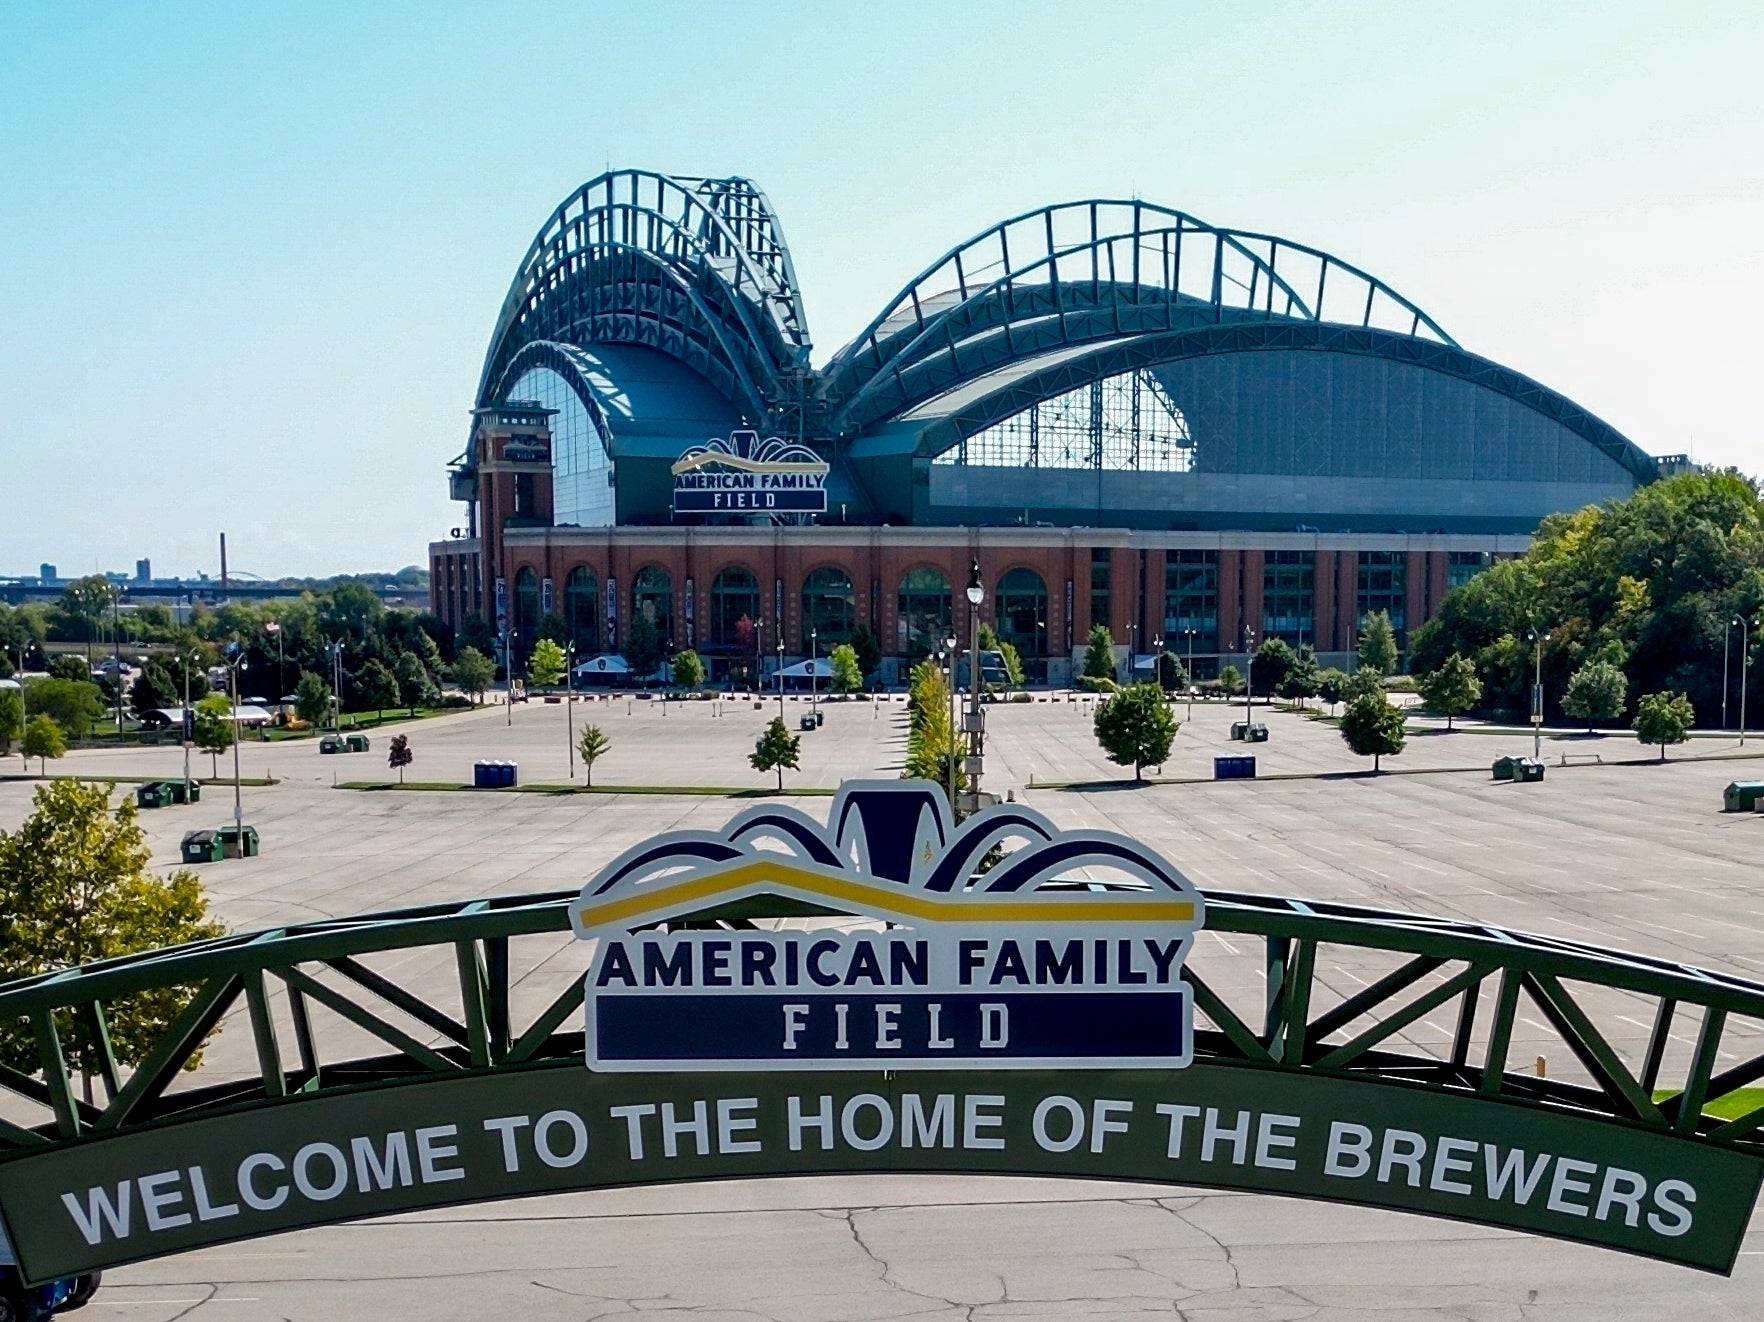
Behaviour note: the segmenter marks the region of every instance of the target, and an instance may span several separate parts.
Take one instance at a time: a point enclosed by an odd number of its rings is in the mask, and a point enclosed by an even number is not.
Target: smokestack
[[[229,581],[227,555],[226,534],[222,531],[219,536],[220,554],[220,583],[223,590],[229,586]]]

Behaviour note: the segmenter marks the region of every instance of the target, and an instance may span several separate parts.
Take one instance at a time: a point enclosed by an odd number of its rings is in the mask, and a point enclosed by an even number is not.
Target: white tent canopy
[[[830,662],[824,658],[809,659],[772,672],[770,677],[774,678],[780,675],[787,679],[808,679],[812,676],[818,679],[830,679],[833,673]]]
[[[631,674],[631,667],[623,657],[617,654],[602,654],[583,661],[575,667],[575,673],[578,678],[596,675],[623,676]]]

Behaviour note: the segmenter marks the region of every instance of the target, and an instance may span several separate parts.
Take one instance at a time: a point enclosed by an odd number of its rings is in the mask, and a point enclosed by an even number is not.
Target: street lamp
[[[567,695],[566,706],[567,741],[569,748],[569,776],[573,786],[575,745],[573,734],[573,691],[574,657],[576,653],[576,642],[572,640],[565,645]]]
[[[187,791],[191,783],[190,755],[192,746],[191,734],[193,718],[191,706],[190,681],[191,671],[200,658],[196,653],[178,653],[175,658],[182,673],[184,696],[183,717],[180,730],[184,756],[184,780]]]
[[[1541,760],[1541,727],[1543,719],[1543,689],[1541,679],[1541,657],[1543,644],[1551,639],[1549,633],[1540,633],[1534,629],[1529,631],[1528,636],[1534,647],[1534,682],[1532,694],[1532,722],[1534,729],[1534,760]]]
[[[811,681],[811,711],[818,711],[818,698],[816,680],[816,666],[818,658],[818,627],[811,627],[811,655],[809,676]]]
[[[1192,628],[1184,628],[1182,632],[1186,638],[1187,664],[1187,710],[1186,719],[1192,722],[1192,707],[1195,688],[1195,680],[1193,666],[1193,647],[1196,630]]]
[[[782,723],[784,716],[784,677],[783,672],[785,652],[782,623],[777,631],[779,635],[776,646],[778,658],[776,675],[777,681],[779,709],[779,719]]]
[[[1253,693],[1253,667],[1256,654],[1256,630],[1247,626],[1244,631],[1245,637],[1246,671],[1244,678],[1246,693],[1246,739],[1248,724],[1252,721],[1251,708]]]
[[[341,640],[332,643],[329,649],[331,655],[333,672],[333,690],[332,694],[333,716],[333,732],[340,735],[341,693],[341,664],[340,659],[343,648]]]
[[[233,750],[235,799],[234,812],[234,824],[239,837],[240,848],[243,850],[241,781],[240,768],[240,736],[241,732],[239,690],[239,672],[248,669],[248,660],[242,645],[235,643],[230,645],[228,666],[231,695],[231,717],[233,725]]]
[[[956,795],[956,764],[958,748],[955,713],[955,686],[956,680],[955,663],[958,640],[954,635],[953,630],[945,639],[938,653],[946,661],[948,670],[947,698],[948,744],[945,751],[947,790],[952,816],[955,811]]]
[[[286,694],[284,658],[284,647],[282,627],[278,621],[272,619],[266,623],[265,630],[276,639],[278,664],[277,679],[276,703],[279,708]]]
[[[1733,618],[1732,623],[1739,624],[1742,630],[1741,659],[1741,681],[1739,743],[1742,748],[1745,742],[1747,685],[1749,666],[1749,618],[1742,616]]]
[[[983,750],[983,720],[980,697],[979,614],[985,596],[978,560],[972,559],[965,594],[971,608],[970,624],[971,638],[970,663],[970,707],[968,725],[968,751],[967,766],[970,801],[977,809],[980,803],[980,786]]]
[[[1160,633],[1152,639],[1152,658],[1153,662],[1152,673],[1154,680],[1162,690],[1162,676],[1161,659],[1163,652],[1164,639]]]

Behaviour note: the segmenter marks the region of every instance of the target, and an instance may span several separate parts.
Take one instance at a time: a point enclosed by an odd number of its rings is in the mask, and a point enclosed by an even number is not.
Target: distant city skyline
[[[425,545],[464,517],[447,498],[442,466],[463,447],[483,349],[507,285],[533,234],[567,191],[611,164],[754,178],[784,216],[820,363],[887,301],[899,281],[997,218],[1068,197],[1136,196],[1316,246],[1377,274],[1429,312],[1463,345],[1557,388],[1645,448],[1757,472],[1752,310],[1764,288],[1764,160],[1751,71],[1764,53],[1764,12],[1703,4],[1356,6],[937,5],[904,0],[882,9],[738,3],[658,17],[650,6],[316,5],[288,11],[194,3],[163,10],[18,5],[0,16],[0,214],[0,388],[8,402],[0,467],[0,576],[124,570],[145,555],[163,576],[218,575],[217,533],[228,531],[232,568],[269,577],[386,570],[426,562]]]

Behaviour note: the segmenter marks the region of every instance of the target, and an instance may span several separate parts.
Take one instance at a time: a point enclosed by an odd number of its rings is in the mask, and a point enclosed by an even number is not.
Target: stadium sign
[[[977,815],[952,834],[935,785],[898,781],[848,782],[826,829],[803,814],[761,808],[737,818],[723,835],[675,832],[629,850],[586,886],[571,914],[578,935],[598,942],[585,987],[587,1063],[594,1070],[1182,1068],[1192,1060],[1191,997],[1180,968],[1204,912],[1201,896],[1173,866],[1135,841],[1108,833],[1061,834],[1042,816],[1008,804]],[[869,928],[766,931],[657,927],[711,908],[760,899],[859,915]],[[1106,869],[1115,887],[1041,887],[1084,867]],[[1030,842],[1012,854],[988,855],[1006,831],[1026,833]]]
[[[820,514],[827,510],[826,483],[830,466],[808,447],[776,437],[761,440],[756,431],[736,429],[727,440],[718,437],[684,452],[671,468],[674,477],[673,510],[676,515],[694,513]]]

